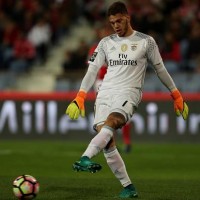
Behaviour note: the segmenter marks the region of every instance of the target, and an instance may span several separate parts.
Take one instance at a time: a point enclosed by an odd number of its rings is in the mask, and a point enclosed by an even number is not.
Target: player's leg
[[[94,173],[100,170],[101,170],[101,166],[98,164],[90,160],[90,159],[96,155],[105,148],[113,136],[113,134],[117,129],[122,127],[125,123],[125,119],[123,115],[119,113],[111,113],[106,120],[104,124],[104,125],[96,136],[92,139],[87,148],[78,162],[77,160],[73,165],[73,169],[76,171],[86,171]]]
[[[97,131],[99,132],[91,141],[86,150],[83,154],[83,156],[86,156],[90,158],[94,157],[96,155],[106,147],[110,142],[114,135],[114,131],[115,133],[117,129],[122,127],[125,123],[126,121],[125,116],[120,113],[116,112],[112,112],[114,113],[109,114],[103,126],[100,127],[102,128],[98,128]]]
[[[129,153],[131,150],[131,124],[128,122],[122,129],[122,138],[124,146],[124,151],[125,153]]]
[[[125,164],[115,145],[109,143],[105,149],[104,152],[105,157],[109,166],[116,177],[121,183],[124,188],[123,189],[120,194],[120,198],[133,198],[138,196],[137,192],[135,188],[130,179],[126,170]],[[141,98],[140,91],[136,90],[132,92],[134,93],[129,92],[125,92],[124,95],[120,95],[116,96],[116,101],[113,102],[111,109],[112,112],[116,112],[120,113],[121,116],[124,116],[124,123],[130,120],[130,119],[134,113],[137,106]],[[104,124],[108,125],[107,123]]]
[[[100,170],[101,168],[102,167],[98,164],[90,160],[90,159],[96,155],[105,148],[113,136],[114,133],[116,129],[120,128],[125,123],[125,119],[123,115],[119,113],[111,113],[105,122],[98,134],[92,139],[87,148],[83,154],[80,160],[75,162],[73,165],[74,170],[79,171],[88,171],[93,173]]]
[[[83,154],[79,161],[76,161],[73,165],[73,169],[76,171],[85,171],[92,172],[92,173],[100,170],[102,166],[96,163],[89,159],[98,154],[107,144],[109,142],[113,135],[114,130],[110,127],[104,126],[106,127],[103,127],[104,121],[105,123],[107,117],[109,114],[111,102],[111,98],[109,94],[101,93],[99,93],[96,100],[95,105],[95,112],[94,127],[95,129],[98,133],[91,141],[86,150]],[[98,130],[96,129],[97,125],[101,125],[101,129]]]
[[[113,137],[110,142],[108,144],[104,149],[104,155],[106,159],[108,165],[115,176],[120,182],[124,188],[121,192],[119,196],[122,198],[133,198],[138,196],[137,192],[128,175],[125,164],[123,160],[116,147],[115,142]]]
[[[97,155],[101,150],[105,148],[110,140],[113,136],[114,133],[117,129],[122,127],[129,118],[133,115],[134,111],[134,107],[133,105],[137,105],[137,101],[140,99],[135,97],[137,96],[133,92],[129,98],[130,91],[124,95],[118,95],[120,94],[114,95],[101,93],[101,96],[99,92],[98,97],[96,102],[95,117],[94,124],[99,125],[104,123],[104,125],[99,132],[91,141],[86,150],[83,154],[81,159],[79,161],[75,162],[73,166],[74,170],[80,171],[84,171],[95,172],[100,170],[101,166],[98,164],[90,160],[93,156]],[[126,97],[130,99],[131,100],[127,101]],[[113,110],[113,111],[110,115],[111,110]],[[136,99],[136,104],[135,103],[134,99],[135,101]]]
[[[104,149],[110,140],[113,136],[114,129],[111,129],[113,128],[107,126],[103,126],[100,132],[92,139],[87,148],[78,162],[77,160],[73,165],[73,169],[76,171],[87,171],[93,173],[97,172],[98,171],[102,169],[101,165],[92,161],[91,158],[98,154],[100,151]]]

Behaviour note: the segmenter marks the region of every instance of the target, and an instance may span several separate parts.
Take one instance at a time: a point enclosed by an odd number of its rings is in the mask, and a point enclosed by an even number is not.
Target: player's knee
[[[105,123],[105,125],[109,126],[116,130],[117,129],[122,127],[125,123],[125,118],[121,113],[113,112],[115,113],[111,113],[108,117]]]
[[[107,150],[111,149],[116,146],[116,144],[114,138],[112,137],[110,141],[108,143],[104,149],[105,151],[109,151]]]
[[[98,134],[102,128],[104,124],[100,125],[99,124],[96,128]]]

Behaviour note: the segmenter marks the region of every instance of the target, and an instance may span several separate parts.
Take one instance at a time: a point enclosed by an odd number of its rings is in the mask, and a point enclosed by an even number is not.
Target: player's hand
[[[182,96],[178,90],[173,90],[175,91],[172,91],[171,95],[174,101],[174,109],[177,116],[183,115],[182,116],[185,121],[186,120],[188,116],[189,112],[189,109],[187,105],[184,101],[182,97]]]
[[[69,119],[74,119],[72,120],[78,119],[79,115],[82,115],[80,116],[85,117],[85,111],[84,102],[86,97],[86,93],[83,91],[79,91],[76,97],[69,105],[66,110],[66,114],[71,118]]]

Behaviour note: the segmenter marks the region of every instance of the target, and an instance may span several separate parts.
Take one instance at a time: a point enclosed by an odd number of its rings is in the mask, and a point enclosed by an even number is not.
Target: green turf
[[[122,188],[118,181],[110,171],[106,164],[102,153],[93,159],[103,165],[102,171],[95,174],[91,174],[86,172],[76,172],[72,171],[72,163],[78,159],[86,147],[87,143],[60,141],[0,141],[0,200],[15,200],[12,191],[12,181],[18,176],[22,174],[29,174],[35,176],[40,183],[40,193],[36,199],[41,200],[68,200],[103,200],[118,199],[116,197]],[[132,153],[128,154],[121,153],[124,159],[130,176],[134,183],[138,191],[140,200],[196,200],[200,199],[199,191],[200,187],[200,144],[159,144],[137,143],[133,145]]]

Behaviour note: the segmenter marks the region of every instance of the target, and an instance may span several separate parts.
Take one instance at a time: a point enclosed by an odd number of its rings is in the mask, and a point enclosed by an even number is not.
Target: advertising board
[[[5,93],[7,92],[1,94],[0,103],[0,138],[5,139],[24,139],[28,138],[45,139],[76,139],[81,140],[91,138],[95,133],[93,130],[93,120],[94,116],[93,109],[95,97],[94,93],[89,93],[86,103],[86,117],[73,121],[69,119],[65,112],[67,105],[72,101],[75,96],[76,92],[39,94],[23,93]],[[173,108],[173,102],[169,94],[170,93],[147,93],[143,95],[143,99],[137,111],[131,119],[132,129],[132,137],[138,140],[147,141],[192,141],[196,142],[200,141],[200,108],[199,104],[200,98],[200,94],[183,94],[190,108],[190,114],[187,121],[185,121],[180,117],[176,117]]]

